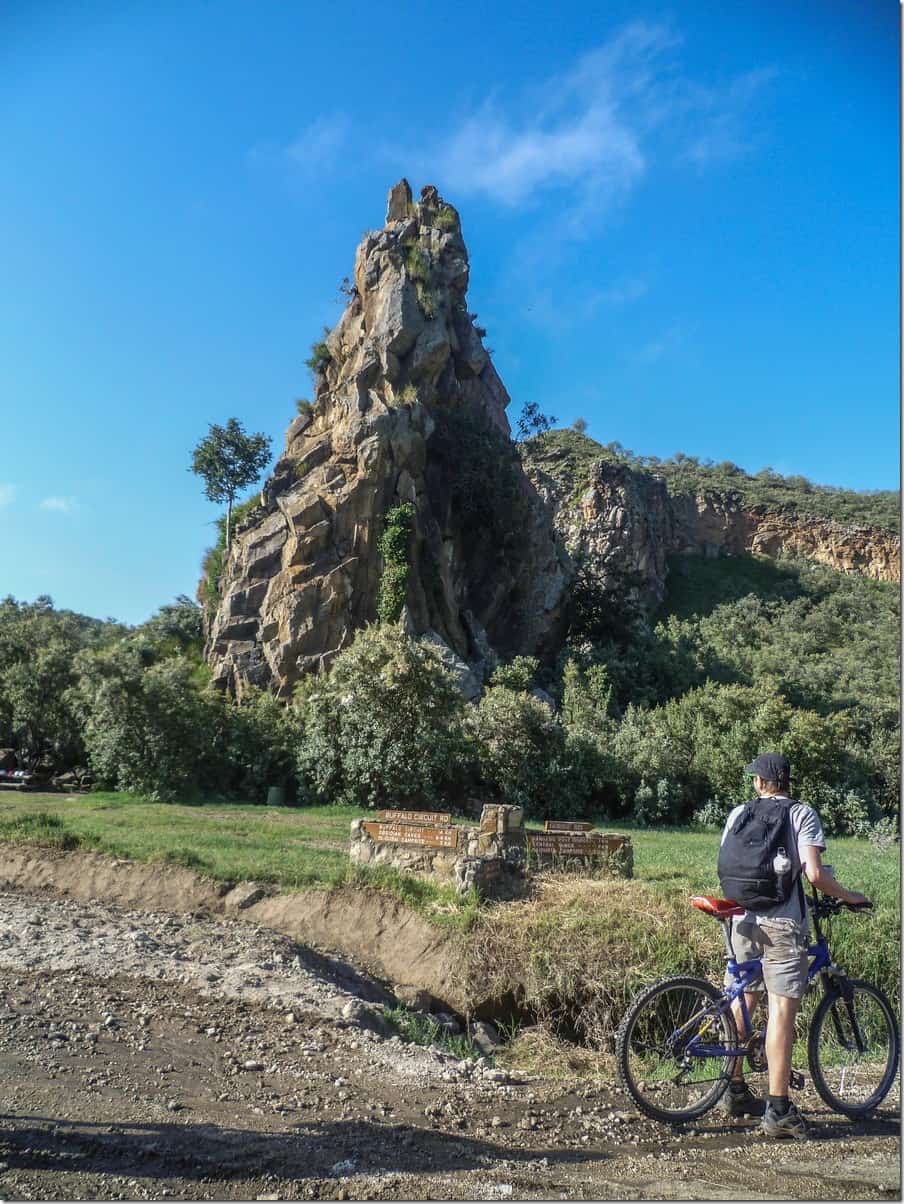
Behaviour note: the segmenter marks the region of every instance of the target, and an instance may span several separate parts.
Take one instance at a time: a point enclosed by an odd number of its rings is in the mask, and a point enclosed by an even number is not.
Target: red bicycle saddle
[[[690,899],[691,906],[705,913],[721,920],[727,919],[732,916],[745,914],[746,909],[733,900],[727,900],[704,896],[695,896]]]

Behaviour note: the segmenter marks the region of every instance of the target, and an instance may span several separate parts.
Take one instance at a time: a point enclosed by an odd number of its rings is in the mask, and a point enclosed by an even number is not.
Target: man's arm
[[[827,872],[821,861],[821,848],[811,845],[804,845],[799,848],[800,857],[806,877],[815,888],[825,894],[839,899],[848,904],[859,905],[868,902],[867,898],[859,892],[848,890],[837,881],[832,874]]]

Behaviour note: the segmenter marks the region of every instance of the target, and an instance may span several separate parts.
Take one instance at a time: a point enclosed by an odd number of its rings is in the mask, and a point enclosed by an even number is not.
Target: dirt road
[[[383,989],[342,963],[240,922],[118,911],[95,904],[0,893],[0,1069],[5,1092],[0,1125],[0,1199],[709,1199],[900,1199],[898,1122],[892,1111],[858,1124],[828,1113],[814,1097],[803,1097],[814,1126],[814,1139],[789,1145],[770,1143],[756,1133],[754,1122],[726,1122],[717,1112],[677,1132],[638,1118],[615,1088],[533,1078],[512,1079],[501,1071],[378,1035],[355,1021],[356,998],[380,1002]]]

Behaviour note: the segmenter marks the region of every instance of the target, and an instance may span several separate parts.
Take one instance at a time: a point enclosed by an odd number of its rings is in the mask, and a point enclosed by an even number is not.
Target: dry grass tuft
[[[557,1035],[599,1051],[611,1050],[617,1026],[632,997],[645,984],[670,973],[721,974],[721,949],[714,923],[692,911],[683,897],[665,896],[636,880],[577,879],[572,876],[549,874],[540,879],[531,900],[489,908],[481,915],[468,937],[468,980],[473,997],[501,1000],[511,998]]]

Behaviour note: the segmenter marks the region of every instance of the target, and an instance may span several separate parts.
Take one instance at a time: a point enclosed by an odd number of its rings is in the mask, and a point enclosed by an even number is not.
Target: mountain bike
[[[686,976],[669,977],[653,984],[636,996],[617,1031],[616,1049],[620,1081],[640,1112],[665,1123],[696,1119],[715,1106],[728,1087],[736,1062],[742,1058],[753,1071],[767,1071],[765,1048],[766,1026],[754,1032],[745,996],[763,976],[761,959],[737,963],[731,945],[730,917],[746,913],[735,901],[698,896],[690,904],[722,923],[731,983],[722,990],[703,979]],[[816,1092],[831,1109],[852,1118],[865,1116],[882,1104],[896,1079],[899,1059],[899,1032],[895,1015],[885,994],[873,984],[850,977],[833,962],[821,923],[843,910],[867,911],[871,904],[853,907],[813,890],[809,904],[815,941],[808,949],[807,996],[819,978],[823,993],[810,1018],[806,1055]],[[738,999],[746,1036],[741,1040],[731,1005]],[[793,1070],[791,1087],[803,1087],[803,1075]]]

